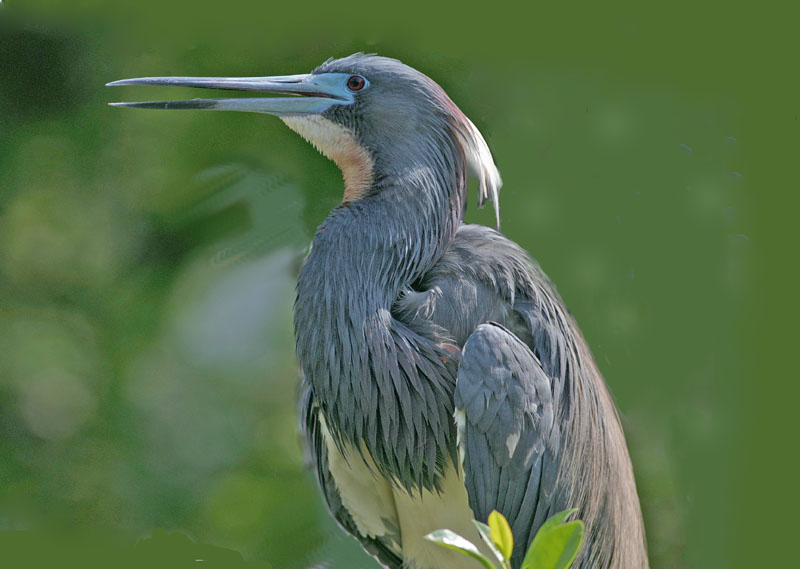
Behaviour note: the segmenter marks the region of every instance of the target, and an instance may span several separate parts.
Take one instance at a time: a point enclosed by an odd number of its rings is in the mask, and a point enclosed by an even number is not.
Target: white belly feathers
[[[479,563],[463,555],[443,548],[424,539],[425,535],[438,529],[450,529],[477,545],[485,555],[490,555],[472,522],[473,516],[460,470],[450,461],[441,484],[441,493],[425,491],[411,495],[400,485],[392,485],[379,474],[371,459],[365,450],[365,459],[354,449],[347,452],[347,457],[343,456],[332,439],[323,417],[319,418],[328,454],[328,467],[336,484],[342,500],[362,535],[381,539],[403,558],[407,569],[478,569],[482,567]]]

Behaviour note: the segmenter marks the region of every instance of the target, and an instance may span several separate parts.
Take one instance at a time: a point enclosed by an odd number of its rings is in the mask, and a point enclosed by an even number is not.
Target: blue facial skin
[[[353,103],[357,94],[369,88],[369,81],[364,77],[347,73],[323,73],[283,76],[236,78],[208,77],[152,77],[129,79],[112,82],[107,86],[144,85],[157,85],[249,91],[292,95],[288,97],[199,99],[174,101],[132,102],[109,103],[113,106],[174,110],[178,109],[219,110],[266,113],[278,116],[299,116],[320,114],[336,105],[349,105]],[[356,91],[348,86],[348,82],[355,77],[360,78],[353,83],[359,87]]]

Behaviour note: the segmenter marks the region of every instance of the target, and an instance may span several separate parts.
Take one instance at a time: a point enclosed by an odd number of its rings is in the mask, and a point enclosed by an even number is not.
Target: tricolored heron
[[[334,519],[387,568],[460,569],[474,562],[423,539],[432,530],[447,528],[480,543],[471,519],[485,520],[494,508],[506,516],[516,537],[512,566],[516,569],[535,532],[550,515],[574,506],[586,525],[586,539],[574,567],[640,569],[648,566],[642,519],[631,464],[615,406],[582,334],[549,280],[527,253],[495,229],[462,223],[469,174],[479,178],[479,205],[491,198],[497,213],[500,176],[484,138],[437,83],[395,59],[358,54],[327,61],[306,75],[241,78],[154,77],[117,81],[109,85],[166,85],[245,90],[290,96],[114,104],[147,108],[251,111],[276,115],[343,170],[344,198],[320,226],[298,278],[294,317],[297,355],[303,376],[301,403],[302,421],[322,492]]]

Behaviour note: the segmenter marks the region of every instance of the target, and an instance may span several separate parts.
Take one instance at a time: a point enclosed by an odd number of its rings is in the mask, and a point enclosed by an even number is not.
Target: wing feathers
[[[558,428],[554,423],[552,383],[538,360],[526,345],[504,327],[491,323],[479,326],[465,343],[455,391],[456,410],[464,412],[465,418],[463,442],[465,483],[472,508],[477,519],[485,521],[492,509],[496,509],[506,516],[517,538],[514,552],[515,566],[519,563],[536,527],[544,521],[551,508],[557,466],[553,450],[557,445]]]

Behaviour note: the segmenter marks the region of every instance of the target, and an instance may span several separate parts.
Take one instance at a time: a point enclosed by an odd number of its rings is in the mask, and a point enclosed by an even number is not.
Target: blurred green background
[[[399,58],[437,80],[486,135],[504,179],[501,201],[504,232],[538,258],[578,320],[619,403],[637,476],[653,568],[745,566],[747,544],[732,517],[743,514],[740,498],[751,481],[744,456],[754,412],[769,411],[747,395],[757,356],[746,348],[756,335],[772,347],[766,326],[754,334],[747,327],[777,305],[755,303],[756,291],[771,274],[754,231],[765,218],[751,178],[761,169],[751,105],[762,89],[750,80],[771,68],[786,50],[752,48],[781,38],[779,17],[769,31],[752,38],[750,14],[712,7],[641,12],[635,8],[517,7],[496,3],[448,8],[425,4],[211,2],[81,2],[0,3],[0,551],[19,565],[61,563],[178,566],[201,558],[224,567],[376,567],[328,519],[311,477],[304,469],[294,404],[297,382],[291,325],[294,273],[315,228],[341,197],[340,172],[273,117],[232,113],[166,113],[108,108],[107,101],[195,97],[196,91],[103,87],[109,80],[148,75],[263,75],[307,72],[326,58],[365,50]],[[468,221],[491,224],[492,212],[469,209]],[[792,94],[773,85],[777,104]],[[778,107],[765,102],[760,118]]]

